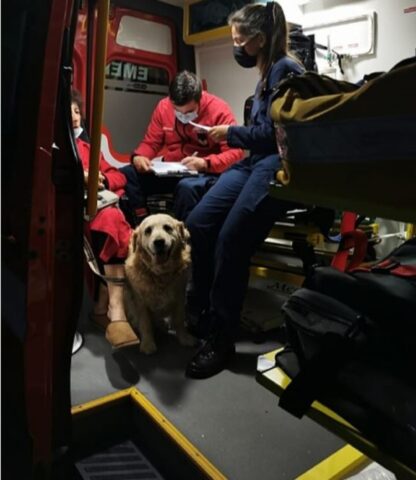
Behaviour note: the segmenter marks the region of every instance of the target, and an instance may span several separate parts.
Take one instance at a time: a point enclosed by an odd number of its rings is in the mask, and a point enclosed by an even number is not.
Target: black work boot
[[[193,310],[187,306],[185,316],[185,321],[188,332],[195,337],[201,339],[206,339],[211,331],[211,321],[209,313],[205,310]]]
[[[188,364],[185,371],[186,376],[190,378],[201,379],[208,378],[222,371],[226,366],[229,361],[235,354],[235,349],[234,342],[226,335],[222,332],[217,332],[209,337]]]

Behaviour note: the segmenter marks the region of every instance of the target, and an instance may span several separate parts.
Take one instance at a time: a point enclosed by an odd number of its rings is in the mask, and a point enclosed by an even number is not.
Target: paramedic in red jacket
[[[208,132],[190,123],[191,122],[210,127],[223,124],[236,125],[236,120],[226,101],[202,90],[201,82],[195,74],[184,70],[176,75],[169,88],[169,97],[162,99],[156,107],[144,138],[132,155],[132,164],[122,169],[127,178],[126,193],[138,220],[147,214],[146,196],[157,193],[174,193],[174,215],[182,221],[217,179],[218,175],[243,157],[242,149],[228,147],[227,142],[216,143],[208,136]],[[151,160],[160,154],[168,162],[181,162],[193,170],[199,172],[198,176],[179,179],[174,177],[160,178],[150,172]]]
[[[124,270],[124,262],[128,252],[128,246],[131,234],[131,228],[120,209],[115,206],[108,206],[98,211],[96,215],[87,225],[95,251],[103,268],[106,277],[123,279],[125,275]],[[123,302],[123,284],[108,282],[107,288],[101,283],[98,300],[95,306],[92,318],[95,322],[106,328],[106,337],[112,346],[116,348],[140,343],[138,337],[126,319]],[[81,122],[82,100],[79,92],[73,91],[71,106],[72,121],[77,148],[84,172],[84,182],[87,186],[90,155],[90,145],[80,138],[82,131]],[[106,188],[120,196],[124,194],[124,189],[126,182],[125,176],[115,168],[110,166],[101,155],[99,167],[99,190]]]

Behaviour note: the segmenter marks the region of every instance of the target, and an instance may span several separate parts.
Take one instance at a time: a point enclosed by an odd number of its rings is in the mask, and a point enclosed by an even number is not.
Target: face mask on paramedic
[[[239,65],[245,68],[251,68],[256,66],[257,62],[257,56],[259,48],[258,41],[258,34],[253,35],[249,37],[242,35],[237,28],[233,24],[232,29],[233,49],[233,54],[234,58]],[[257,42],[252,42],[255,38]]]
[[[256,66],[257,62],[257,55],[253,56],[248,54],[245,49],[244,46],[233,46],[233,52],[234,58],[239,65],[245,68],[251,68]]]
[[[176,110],[175,111],[175,115],[176,117],[180,122],[184,124],[188,124],[191,121],[195,120],[198,116],[198,112],[196,111],[192,111],[187,113],[183,113]]]

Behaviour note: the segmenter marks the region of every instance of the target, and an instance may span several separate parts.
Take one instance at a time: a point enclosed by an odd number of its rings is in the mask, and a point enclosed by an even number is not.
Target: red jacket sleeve
[[[99,171],[104,175],[107,181],[109,190],[113,191],[119,195],[122,195],[124,192],[124,187],[127,182],[126,177],[117,168],[113,167],[107,162],[105,160],[102,154],[100,153]],[[89,170],[90,150],[90,145],[86,142],[78,138],[76,141],[78,151],[84,170]]]
[[[123,173],[116,168],[112,166],[106,162],[102,155],[100,157],[100,171],[106,178],[108,185],[109,190],[113,191],[117,193],[123,189],[127,182],[126,178]]]
[[[150,122],[143,140],[134,151],[132,155],[137,155],[144,156],[150,159],[154,158],[164,145],[164,134],[162,116],[162,107],[160,103],[164,101],[162,99],[158,104],[152,115]]]
[[[103,156],[101,154],[100,159],[100,171],[105,177],[108,183],[108,189],[116,193],[124,188],[127,182],[127,180],[123,173],[120,172],[117,168],[113,167],[105,161]]]
[[[221,152],[216,154],[211,154],[204,157],[206,159],[210,161],[209,173],[221,173],[231,166],[233,164],[241,160],[244,156],[244,152],[242,149],[229,147],[226,141],[220,143],[220,148]],[[220,113],[216,119],[215,125],[236,125],[236,120],[230,108],[226,102],[220,101]]]
[[[226,142],[221,142],[220,146],[221,148],[221,153],[217,154],[211,154],[205,157],[205,159],[209,160],[210,164],[208,172],[211,173],[221,173],[231,166],[233,164],[241,160],[244,156],[244,150],[229,147]]]

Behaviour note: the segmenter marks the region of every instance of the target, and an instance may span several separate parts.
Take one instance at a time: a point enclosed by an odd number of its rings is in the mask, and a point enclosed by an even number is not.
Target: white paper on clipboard
[[[204,125],[196,123],[192,121],[189,121],[190,124],[195,127],[206,131],[208,132],[210,131],[212,127],[211,127]]]
[[[184,165],[178,162],[166,162],[158,160],[152,160],[151,165],[151,170],[158,176],[189,176],[198,175],[198,172],[194,170],[190,170]]]

